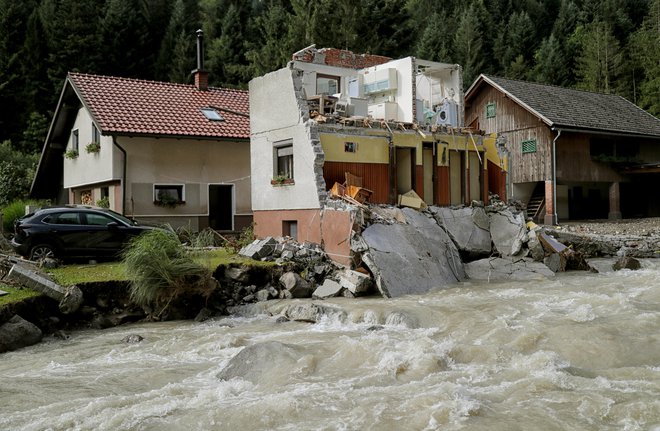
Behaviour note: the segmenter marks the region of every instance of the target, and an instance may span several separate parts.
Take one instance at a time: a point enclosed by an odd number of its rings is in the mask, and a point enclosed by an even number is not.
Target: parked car
[[[125,244],[132,238],[154,227],[144,226],[112,210],[85,206],[64,206],[40,209],[17,220],[14,225],[15,235],[11,241],[11,245],[17,253],[32,260],[39,260],[47,257],[58,258],[114,258],[118,257]]]

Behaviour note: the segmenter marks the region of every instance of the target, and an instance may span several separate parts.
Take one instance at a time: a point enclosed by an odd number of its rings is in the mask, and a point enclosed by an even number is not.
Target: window
[[[283,236],[288,236],[295,240],[297,240],[297,221],[288,220],[284,220],[283,222],[282,220],[282,232]]]
[[[68,225],[80,225],[79,217],[79,213],[75,212],[64,212],[66,213],[54,214],[44,219],[44,222],[51,224]]]
[[[486,104],[486,118],[494,118],[496,115],[496,104],[493,102]]]
[[[93,124],[92,125],[92,142],[96,143],[100,143],[100,133],[98,128]]]
[[[275,156],[275,176],[287,179],[293,179],[294,170],[293,169],[293,146],[291,141],[287,141],[280,143],[276,143],[274,148]]]
[[[357,148],[357,143],[353,142],[345,142],[344,145],[344,151],[346,152],[355,153]]]
[[[201,111],[206,118],[212,121],[224,121],[224,119],[220,114],[218,111],[213,108],[202,108]]]
[[[185,202],[184,189],[184,185],[154,185],[154,202],[158,203],[158,204],[167,206],[179,204]]]
[[[71,144],[71,150],[78,152],[79,150],[79,133],[78,129],[72,131]]]
[[[535,153],[537,150],[537,143],[536,139],[529,139],[531,140],[526,140],[521,142],[521,146],[522,152],[523,154],[528,153]]]
[[[102,226],[106,226],[110,223],[116,221],[111,218],[101,214],[97,214],[87,213],[86,216],[86,225]]]
[[[318,95],[322,94],[331,95],[339,93],[339,77],[333,76],[324,75],[318,74],[316,81],[316,94]]]

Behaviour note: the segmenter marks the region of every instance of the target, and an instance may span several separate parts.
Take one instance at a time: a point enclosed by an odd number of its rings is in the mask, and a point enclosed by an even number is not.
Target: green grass
[[[123,262],[107,262],[90,265],[86,264],[75,264],[65,265],[58,268],[48,270],[48,272],[55,282],[63,286],[69,286],[87,282],[124,281],[128,280]],[[271,266],[275,264],[271,262],[262,262],[250,259],[240,256],[232,251],[224,248],[218,248],[211,250],[204,250],[191,252],[191,256],[193,260],[213,271],[220,265],[227,265],[231,263],[245,264],[251,266]]]
[[[41,293],[28,289],[17,289],[14,287],[7,285],[3,283],[0,283],[0,289],[9,293],[10,295],[0,296],[0,308],[8,304],[16,302],[32,297],[39,296]]]

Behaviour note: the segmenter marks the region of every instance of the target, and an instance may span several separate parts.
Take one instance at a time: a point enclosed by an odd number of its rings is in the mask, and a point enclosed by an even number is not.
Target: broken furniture
[[[362,177],[357,176],[345,171],[345,181],[343,184],[335,183],[330,191],[331,196],[334,197],[343,198],[354,203],[362,204],[367,201],[373,193],[373,191],[365,188],[362,185]]]
[[[316,95],[308,97],[307,101],[310,113],[315,111],[319,114],[324,116],[332,114],[335,110],[335,106],[337,102],[338,98],[333,96],[325,95]]]

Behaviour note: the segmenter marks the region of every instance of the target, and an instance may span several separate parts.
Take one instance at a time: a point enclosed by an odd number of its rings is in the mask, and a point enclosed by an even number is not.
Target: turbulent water
[[[315,324],[296,322],[276,323],[276,316],[258,315],[225,318],[202,323],[180,322],[140,324],[99,331],[76,332],[66,341],[51,339],[30,348],[0,355],[0,430],[494,430],[660,430],[660,259],[644,261],[642,271],[563,274],[549,281],[488,284],[464,283],[459,287],[393,300],[374,298],[322,302],[345,311]],[[254,359],[243,364],[250,371],[244,376],[222,381],[218,376],[234,356],[247,346],[274,340],[293,347],[294,354]],[[129,345],[120,341],[129,334],[142,334],[143,342]],[[273,314],[287,305],[282,301],[267,304]],[[607,261],[600,261],[599,268],[607,268]]]

